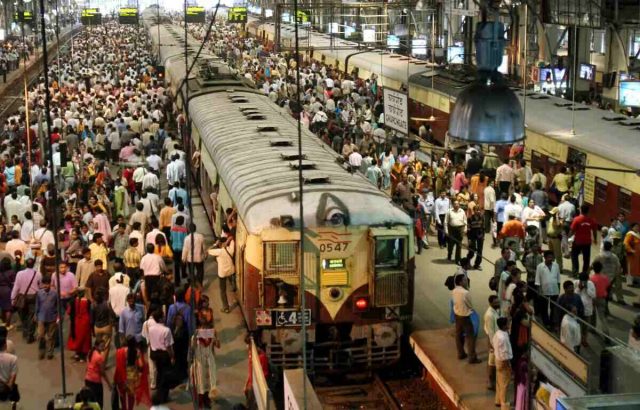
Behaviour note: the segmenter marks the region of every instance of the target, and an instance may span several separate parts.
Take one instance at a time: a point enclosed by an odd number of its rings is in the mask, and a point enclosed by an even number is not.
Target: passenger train
[[[307,364],[318,372],[338,372],[346,368],[367,369],[391,365],[399,360],[404,326],[412,320],[415,269],[413,224],[410,217],[359,173],[350,173],[337,160],[339,155],[306,129],[302,130],[302,196],[299,190],[299,165],[297,123],[286,110],[279,107],[228,68],[224,62],[210,54],[201,54],[195,72],[189,76],[189,99],[185,100],[184,88],[180,88],[185,75],[184,28],[170,24],[155,25],[156,12],[142,14],[155,51],[165,71],[165,81],[180,111],[188,110],[192,125],[190,139],[191,149],[200,151],[199,188],[216,235],[221,233],[225,210],[235,208],[238,214],[235,260],[238,284],[237,297],[249,329],[260,333],[271,365],[283,368],[301,367],[302,361],[301,324],[307,322]],[[213,209],[209,194],[218,189],[219,208]],[[301,238],[299,211],[301,199],[304,207],[304,232]],[[188,62],[193,61],[196,47],[188,51]],[[306,301],[304,313],[300,308],[302,294]],[[200,45],[189,35],[187,44]]]
[[[591,206],[591,213],[600,225],[607,226],[619,211],[626,213],[629,220],[640,221],[640,155],[637,140],[640,135],[640,121],[581,104],[576,104],[575,112],[571,110],[571,102],[561,98],[527,91],[526,104],[522,88],[515,88],[516,93],[525,108],[526,137],[525,146],[525,158],[530,160],[533,168],[542,168],[548,176],[548,184],[561,167],[578,164],[586,165],[585,176],[580,198]],[[427,62],[385,51],[364,48],[356,43],[331,37],[327,34],[302,30],[300,47],[317,59],[351,73],[355,68],[359,77],[365,79],[376,73],[380,85],[397,89],[404,87],[408,90],[412,131],[416,132],[421,122],[414,119],[434,117],[434,121],[428,122],[438,143],[444,144],[449,123],[449,115],[452,111],[459,93],[473,81],[473,74],[460,67],[434,68]],[[250,17],[246,30],[252,35],[272,42],[276,39],[274,23]],[[294,33],[291,24],[282,24],[280,46],[289,49],[293,44]]]

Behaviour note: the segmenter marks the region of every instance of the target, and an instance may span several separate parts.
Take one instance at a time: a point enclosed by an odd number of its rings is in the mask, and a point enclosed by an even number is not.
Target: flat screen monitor
[[[376,30],[372,28],[368,28],[363,30],[363,42],[368,43],[375,42],[376,40]]]
[[[566,70],[563,68],[541,68],[539,72],[540,72],[539,81],[542,82],[552,83],[554,80],[553,76],[555,73],[555,79],[559,84],[565,80],[565,74]]]
[[[447,49],[447,60],[449,64],[463,64],[464,62],[464,47],[460,46],[449,46]]]
[[[413,39],[412,42],[412,54],[415,55],[426,55],[427,53],[427,40],[425,39]]]
[[[354,34],[356,29],[350,26],[346,25],[344,28],[344,37],[346,38],[350,38],[352,34]]]
[[[579,71],[579,78],[583,80],[592,81],[595,79],[596,66],[591,64],[580,64]]]
[[[619,84],[619,104],[626,107],[640,107],[640,81],[621,81]]]
[[[388,35],[387,38],[387,48],[393,49],[401,47],[400,46],[400,38],[396,35]]]

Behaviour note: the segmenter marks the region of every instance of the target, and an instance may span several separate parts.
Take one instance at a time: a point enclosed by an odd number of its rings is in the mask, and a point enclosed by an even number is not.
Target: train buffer
[[[465,360],[458,360],[456,350],[454,329],[450,327],[442,329],[414,331],[410,337],[410,344],[413,351],[424,367],[424,373],[431,387],[448,408],[455,408],[463,410],[484,410],[494,408],[495,392],[487,390],[487,365],[488,349],[486,337],[479,336],[475,347],[479,358],[483,362],[479,364],[470,364]]]

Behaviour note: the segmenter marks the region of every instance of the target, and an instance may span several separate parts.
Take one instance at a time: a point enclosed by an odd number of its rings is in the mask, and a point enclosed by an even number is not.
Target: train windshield
[[[392,268],[402,268],[404,264],[405,246],[405,238],[376,238],[375,268],[381,268],[385,269]]]

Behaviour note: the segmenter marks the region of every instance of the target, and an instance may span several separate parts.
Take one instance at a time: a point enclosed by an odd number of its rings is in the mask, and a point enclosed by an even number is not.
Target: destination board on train
[[[119,9],[119,24],[128,24],[133,25],[138,24],[138,9],[136,8],[124,7]]]
[[[29,23],[33,21],[33,15],[31,11],[25,11],[21,12],[15,12],[13,16],[13,18],[14,22],[23,23]]]
[[[102,24],[102,15],[99,8],[84,8],[81,13],[81,20],[82,24],[87,25],[98,25]]]
[[[198,6],[191,6],[186,8],[186,15],[185,19],[187,23],[205,23],[205,8]]]
[[[246,23],[248,20],[247,7],[233,7],[229,9],[228,14],[228,22],[231,23]]]

